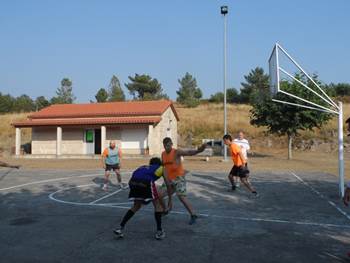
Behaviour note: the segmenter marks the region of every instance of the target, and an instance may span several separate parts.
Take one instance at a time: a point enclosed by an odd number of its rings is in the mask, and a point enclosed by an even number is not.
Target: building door
[[[95,129],[95,143],[94,147],[95,147],[94,153],[97,154],[101,154],[101,129]]]
[[[95,153],[95,149],[94,136],[95,138],[94,130],[90,129],[89,130],[85,130],[85,134],[84,138],[85,142],[85,149],[86,149],[85,153],[88,154],[93,154]]]

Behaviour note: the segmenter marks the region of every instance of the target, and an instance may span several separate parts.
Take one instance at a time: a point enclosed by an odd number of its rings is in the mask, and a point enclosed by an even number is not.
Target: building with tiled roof
[[[108,146],[109,141],[115,140],[121,149],[123,153],[128,154],[136,155],[148,153],[152,155],[159,155],[162,150],[162,141],[164,137],[171,137],[176,147],[177,143],[177,124],[179,118],[172,102],[167,100],[161,100],[159,101],[137,101],[82,104],[60,104],[52,105],[37,112],[29,116],[27,120],[11,123],[16,129],[16,155],[20,155],[21,141],[21,128],[32,128],[32,134],[31,151],[32,155],[52,156],[71,155],[88,155],[101,154],[104,148]]]

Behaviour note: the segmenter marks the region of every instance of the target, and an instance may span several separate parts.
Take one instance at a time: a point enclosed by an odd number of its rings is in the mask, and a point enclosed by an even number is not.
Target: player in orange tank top
[[[185,173],[181,162],[181,158],[178,163],[177,161],[176,154],[177,154],[177,150],[173,148],[172,148],[168,154],[165,150],[162,154],[162,158],[163,164],[164,165],[169,179],[172,180],[176,179],[176,177],[181,176],[183,176]]]
[[[241,181],[254,196],[258,195],[256,191],[251,185],[249,181],[248,182],[249,171],[246,165],[247,162],[245,158],[239,145],[235,144],[232,140],[232,139],[231,135],[227,134],[223,136],[223,140],[224,144],[228,146],[230,151],[232,160],[234,164],[228,176],[230,182],[232,186],[232,190],[235,190],[236,188],[234,180],[234,176],[235,176],[239,177]]]
[[[191,216],[189,224],[194,224],[198,216],[194,212],[192,207],[186,197],[186,186],[185,171],[182,165],[181,160],[181,156],[190,156],[195,155],[203,151],[206,147],[205,143],[196,150],[188,150],[186,151],[178,149],[173,148],[173,144],[171,138],[167,137],[163,141],[163,145],[165,150],[162,154],[162,162],[165,169],[165,173],[170,182],[172,186],[172,195],[174,191],[181,202],[185,207]],[[171,210],[172,206],[171,199],[168,204],[168,209]],[[164,197],[165,193],[160,196]]]

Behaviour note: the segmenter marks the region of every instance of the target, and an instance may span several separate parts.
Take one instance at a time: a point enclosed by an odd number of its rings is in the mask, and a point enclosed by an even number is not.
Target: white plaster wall
[[[33,127],[32,130],[32,154],[56,154],[56,137],[57,139],[56,127]]]
[[[122,132],[122,128],[120,127],[108,127],[107,125],[106,130],[106,140],[105,145],[108,146],[110,141],[112,140],[116,141],[117,144],[120,148],[121,146]]]
[[[62,154],[84,154],[84,129],[80,128],[71,128],[67,127],[67,128],[63,127],[62,130],[62,144],[61,148]]]
[[[126,127],[121,130],[121,148],[123,153],[130,154],[143,154],[147,146],[148,130],[148,126],[143,126],[145,127],[132,128],[128,128]]]

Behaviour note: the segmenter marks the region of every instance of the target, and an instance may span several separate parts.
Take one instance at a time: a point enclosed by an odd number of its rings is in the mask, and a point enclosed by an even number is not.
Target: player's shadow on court
[[[212,181],[221,182],[221,183],[225,182],[226,178],[226,177],[221,178],[217,178],[216,176],[205,175],[201,174],[191,173],[191,176],[201,179],[211,180]]]
[[[105,181],[104,182],[104,178],[98,177],[94,177],[96,178],[92,179],[92,183],[93,182],[97,185],[98,185],[102,187],[102,185],[103,185]],[[109,182],[109,186],[112,186],[117,187],[117,185],[116,184],[112,182],[111,178],[110,176]],[[114,180],[116,180],[115,178]]]

